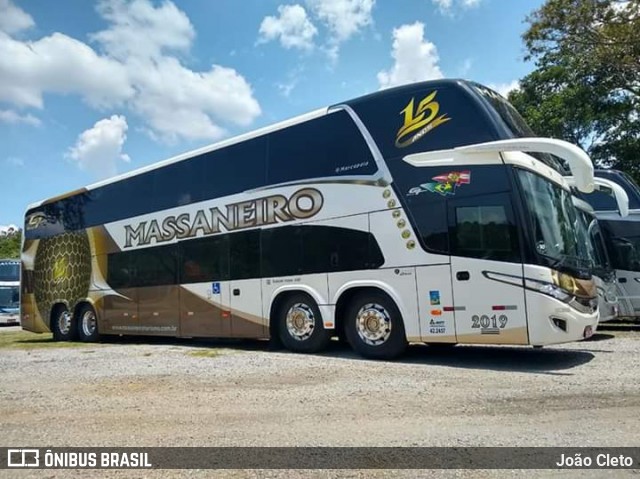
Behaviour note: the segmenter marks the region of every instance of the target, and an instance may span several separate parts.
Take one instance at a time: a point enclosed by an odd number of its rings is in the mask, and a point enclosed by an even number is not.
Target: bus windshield
[[[19,307],[19,286],[13,286],[9,287],[5,286],[0,286],[0,311],[7,309],[15,309]]]
[[[19,263],[14,261],[0,261],[0,282],[8,282],[19,281],[20,277],[20,270]]]
[[[532,223],[531,228],[537,253],[552,260],[552,267],[559,269],[563,267],[572,269],[585,270],[591,270],[595,264],[592,244],[588,232],[588,227],[578,214],[578,210],[574,206],[570,192],[532,172],[518,169],[518,175]]]

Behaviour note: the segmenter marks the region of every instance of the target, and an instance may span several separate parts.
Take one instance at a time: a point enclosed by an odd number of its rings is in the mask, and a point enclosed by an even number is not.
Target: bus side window
[[[267,184],[276,184],[303,179],[329,177],[339,175],[370,175],[376,172],[377,166],[368,145],[348,113],[339,111],[269,134]]]
[[[109,286],[115,289],[133,287],[133,265],[131,259],[131,252],[120,252],[118,253],[113,253],[108,255],[107,280]]]
[[[273,228],[262,230],[261,241],[261,274],[265,277],[285,276],[303,273],[302,248],[302,234],[300,226],[282,226]]]
[[[458,200],[450,200],[449,207],[451,212],[450,217],[451,254],[457,256],[479,258],[487,260],[521,262],[516,224],[509,202],[509,196],[504,194],[493,194]]]
[[[223,281],[229,279],[229,235],[221,235],[219,236],[207,237],[186,241],[180,242],[180,255],[181,259],[180,278],[180,283],[193,283],[209,281]]]
[[[141,287],[167,285],[177,284],[176,245],[167,245],[169,246],[146,248],[134,251],[135,286]]]

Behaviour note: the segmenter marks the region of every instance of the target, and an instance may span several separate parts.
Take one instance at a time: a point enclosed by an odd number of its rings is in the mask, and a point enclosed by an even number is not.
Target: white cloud
[[[32,17],[21,9],[13,4],[10,0],[0,0],[0,30],[8,33],[13,34],[29,28],[35,25]]]
[[[499,93],[506,98],[510,92],[514,90],[519,89],[519,83],[516,79],[512,81],[507,83],[489,83],[487,86],[495,91]]]
[[[12,110],[0,110],[0,123],[2,122],[12,124],[17,124],[21,123],[26,124],[33,126],[38,126],[42,123],[38,118],[30,114],[22,115]]]
[[[393,45],[392,56],[396,62],[390,70],[379,72],[377,76],[381,89],[414,82],[442,78],[443,74],[438,64],[439,59],[436,46],[424,38],[424,24],[419,21],[413,24],[403,25],[393,30]]]
[[[344,42],[364,27],[372,23],[372,10],[376,0],[307,0],[314,13],[324,22],[332,33],[336,42]]]
[[[337,59],[339,54],[340,44],[346,41],[357,33],[363,28],[373,23],[372,12],[376,0],[307,0],[307,3],[316,17],[326,26],[330,34],[327,46],[323,49],[334,63]]]
[[[135,93],[129,82],[127,72],[124,66],[113,59],[99,55],[86,44],[60,33],[56,33],[36,41],[18,41],[0,31],[0,100],[20,106],[43,108],[43,92],[81,95],[89,105],[96,107],[105,107],[120,104]]]
[[[122,60],[126,60],[132,56],[146,58],[160,58],[165,54],[171,52],[188,52],[195,35],[195,31],[188,17],[171,2],[166,1],[156,8],[149,0],[101,0],[97,8],[102,17],[111,24],[108,29],[95,34],[91,37],[98,41],[112,57]]]
[[[5,162],[10,165],[16,167],[23,167],[24,165],[24,160],[21,158],[13,156],[6,158]]]
[[[439,7],[440,11],[448,11],[452,6],[453,0],[432,0],[433,3]]]
[[[314,45],[313,38],[317,33],[317,29],[309,19],[306,10],[300,5],[296,4],[294,5],[283,5],[278,7],[278,16],[268,16],[264,18],[260,26],[259,32],[260,36],[259,42],[265,42],[278,39],[283,47],[287,49],[292,48],[297,48],[305,50],[312,49]]]
[[[108,23],[107,28],[91,36],[101,50],[95,50],[88,45],[61,33],[56,33],[34,41],[20,41],[0,31],[0,101],[23,107],[44,108],[44,93],[78,94],[93,108],[126,107],[141,117],[147,130],[155,138],[172,141],[180,138],[215,140],[226,134],[225,126],[229,124],[247,126],[262,112],[249,83],[234,69],[215,64],[205,71],[195,71],[185,67],[175,54],[188,54],[196,33],[187,16],[170,1],[165,1],[157,7],[149,0],[101,0],[97,11]]]
[[[78,138],[75,145],[68,150],[67,157],[76,162],[81,169],[89,171],[99,179],[110,177],[116,174],[118,161],[130,162],[129,157],[121,151],[126,139],[126,133],[128,126],[124,116],[114,115],[109,118],[100,120],[91,128],[81,133]]]
[[[476,7],[480,4],[482,0],[431,0],[433,4],[437,6],[439,11],[442,13],[447,14],[451,13],[454,7],[459,6],[460,8],[467,9]]]
[[[174,141],[180,137],[190,139],[217,139],[225,135],[226,131],[218,124],[222,122],[246,126],[260,114],[260,106],[253,97],[251,88],[244,78],[233,69],[215,65],[207,72],[194,72],[183,67],[175,58],[164,58],[152,66],[143,60],[136,69],[132,66],[135,84],[139,86],[140,92],[131,103],[133,110],[146,119],[153,135],[169,141]]]

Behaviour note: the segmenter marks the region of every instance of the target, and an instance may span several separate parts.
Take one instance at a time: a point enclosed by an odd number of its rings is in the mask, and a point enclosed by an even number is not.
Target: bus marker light
[[[447,306],[443,307],[444,312],[462,311],[466,311],[466,307],[464,306]]]
[[[431,315],[436,316],[441,316],[442,314],[442,310],[438,309],[434,309],[430,311]]]
[[[229,318],[230,316],[230,312],[228,311],[222,311],[222,318]]]
[[[333,328],[334,324],[331,322],[326,322],[324,323],[325,327],[329,328]]]

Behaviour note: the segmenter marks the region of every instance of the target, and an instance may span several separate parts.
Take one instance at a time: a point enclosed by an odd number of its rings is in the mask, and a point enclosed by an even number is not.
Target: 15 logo
[[[415,98],[412,98],[406,107],[399,113],[404,114],[404,123],[397,133],[395,144],[397,148],[404,148],[416,142],[433,129],[451,119],[444,114],[438,116],[440,107],[438,102],[434,100],[438,91],[434,91],[420,101],[416,109],[415,106]]]

